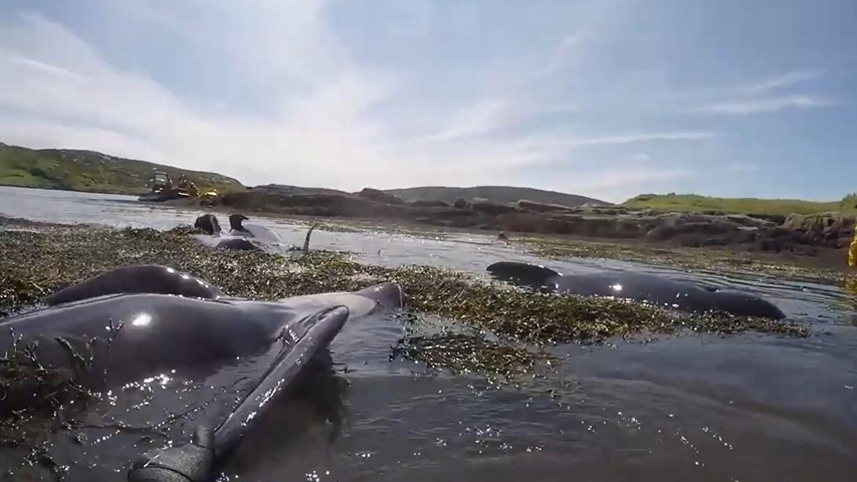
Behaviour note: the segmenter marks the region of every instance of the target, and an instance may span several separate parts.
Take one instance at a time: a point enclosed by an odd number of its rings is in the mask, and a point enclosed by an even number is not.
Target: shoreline
[[[273,223],[283,222],[307,227],[318,223],[318,231],[345,232],[386,232],[433,239],[455,236],[473,235],[488,238],[492,241],[515,247],[544,260],[546,265],[550,260],[587,259],[607,259],[690,272],[718,273],[745,278],[770,278],[818,283],[843,287],[847,278],[857,275],[857,271],[846,267],[847,249],[823,249],[818,256],[795,255],[787,252],[775,253],[752,252],[726,247],[713,248],[709,247],[692,248],[672,246],[666,243],[656,243],[646,240],[621,240],[580,236],[531,233],[506,233],[507,239],[502,241],[496,237],[503,231],[438,226],[392,219],[340,217],[326,217],[268,212],[256,212],[249,215],[252,221],[254,217]],[[0,214],[0,226],[8,223],[41,225],[61,227],[94,226],[113,229],[111,225],[99,223],[62,223],[10,217]],[[196,214],[210,213],[223,217],[234,211],[220,206],[208,207],[179,204],[168,207]],[[163,228],[156,231],[165,232],[174,228]]]
[[[788,252],[756,252],[730,247],[702,247],[694,248],[675,246],[665,242],[653,242],[649,240],[601,238],[573,235],[530,233],[511,233],[500,230],[483,230],[470,228],[444,227],[405,220],[350,217],[326,217],[270,212],[252,213],[269,221],[286,221],[308,226],[318,222],[319,230],[336,231],[374,231],[399,232],[416,236],[474,235],[488,237],[500,242],[519,247],[527,252],[545,260],[577,258],[609,259],[677,269],[685,271],[714,271],[737,276],[757,275],[841,286],[850,273],[857,276],[857,271],[847,267],[847,249],[820,248],[817,256],[799,255]],[[234,211],[218,206],[204,210],[216,214],[227,214]],[[509,238],[501,242],[497,237],[501,232]]]
[[[474,235],[498,239],[499,233],[505,233],[508,242],[546,260],[578,257],[612,259],[687,270],[709,271],[713,270],[742,275],[761,275],[804,280],[816,280],[826,284],[842,284],[847,276],[856,270],[847,268],[847,247],[835,248],[814,245],[810,252],[803,250],[798,253],[786,250],[776,252],[754,250],[742,245],[704,246],[692,247],[679,245],[670,239],[661,240],[650,238],[608,237],[587,235],[534,232],[519,232],[486,226],[443,226],[430,222],[391,216],[361,216],[319,215],[285,212],[281,210],[247,209],[226,205],[222,202],[206,205],[196,200],[182,199],[157,203],[134,201],[146,207],[175,209],[197,214],[210,213],[221,215],[238,212],[275,222],[284,221],[301,225],[320,224],[319,230],[338,231],[374,231],[401,232],[417,236]],[[83,191],[68,191],[78,193],[104,195],[126,195],[114,193]],[[48,191],[65,191],[60,189],[42,189]]]
[[[0,187],[4,187],[24,189],[28,189],[50,191],[55,191],[90,194],[98,194],[136,197],[145,193],[146,192],[136,193],[132,193],[98,190],[80,190],[64,188],[40,186],[27,186],[8,184],[0,182]]]

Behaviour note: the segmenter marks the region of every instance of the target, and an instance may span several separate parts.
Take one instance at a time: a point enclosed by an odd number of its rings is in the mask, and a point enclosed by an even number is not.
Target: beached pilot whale
[[[322,353],[348,319],[363,316],[380,309],[401,308],[402,294],[398,285],[386,283],[355,292],[329,293],[288,298],[271,303],[225,297],[220,290],[196,278],[169,268],[157,266],[136,266],[117,269],[57,292],[46,300],[48,308],[0,320],[0,355],[24,348],[42,367],[67,370],[77,374],[76,381],[93,390],[102,390],[174,369],[190,377],[212,373],[242,357],[263,356],[272,361],[259,382],[217,427],[200,427],[192,444],[154,450],[136,463],[129,473],[129,480],[164,481],[202,481],[211,479],[215,462],[230,453],[246,433],[258,423],[260,414],[271,407],[270,400],[296,385],[309,362]]]
[[[171,294],[196,298],[218,299],[225,297],[224,293],[218,288],[200,279],[169,267],[158,265],[137,265],[117,268],[60,290],[46,297],[43,301],[48,305],[56,305],[111,294],[149,293],[156,294]]]
[[[254,250],[260,248],[249,239],[270,243],[278,243],[282,240],[277,234],[264,226],[255,224],[243,225],[243,221],[250,219],[242,214],[233,214],[229,216],[231,229],[228,233],[224,233],[216,216],[209,213],[201,215],[195,220],[194,227],[213,237],[200,236],[196,238],[205,245],[235,250]]]
[[[614,272],[566,275],[542,266],[524,263],[503,261],[492,264],[487,269],[495,278],[536,289],[544,289],[555,292],[587,296],[606,296],[630,299],[656,305],[669,307],[689,312],[721,311],[738,316],[750,316],[777,319],[785,319],[785,314],[771,302],[750,294],[736,290],[722,289],[672,280],[649,274]]]
[[[197,236],[197,240],[204,244],[209,246],[235,250],[256,250],[261,248],[244,237],[227,235],[223,235],[219,222],[216,216],[212,214],[202,214],[195,220],[194,227],[203,231],[213,237],[203,236]]]
[[[327,293],[288,298],[273,302],[255,301],[226,297],[220,290],[201,280],[167,267],[150,265],[119,268],[64,289],[46,298],[48,308],[0,320],[0,355],[16,348],[33,344],[36,357],[44,367],[77,369],[82,361],[87,365],[81,381],[90,388],[98,390],[159,373],[166,369],[207,370],[240,356],[249,356],[268,349],[276,342],[293,346],[314,330],[328,341],[337,333],[346,319],[364,316],[378,309],[398,309],[402,304],[401,289],[395,284],[382,284],[356,292]]]
[[[210,213],[201,215],[195,220],[194,227],[203,231],[207,234],[212,235],[216,235],[222,232],[219,222],[216,216]]]
[[[251,219],[241,213],[234,213],[229,215],[230,229],[230,234],[234,236],[238,236],[257,239],[261,241],[272,243],[281,242],[281,237],[266,227],[258,224],[244,224],[244,221],[248,221]]]

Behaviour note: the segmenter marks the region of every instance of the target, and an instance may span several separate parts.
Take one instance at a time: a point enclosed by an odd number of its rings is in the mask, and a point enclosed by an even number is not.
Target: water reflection
[[[224,480],[254,480],[270,476],[270,465],[292,457],[310,447],[316,448],[330,446],[342,433],[346,416],[346,396],[348,392],[348,381],[336,373],[329,351],[326,350],[309,361],[300,382],[270,406],[265,412],[261,413],[258,428],[246,435],[223,469]]]

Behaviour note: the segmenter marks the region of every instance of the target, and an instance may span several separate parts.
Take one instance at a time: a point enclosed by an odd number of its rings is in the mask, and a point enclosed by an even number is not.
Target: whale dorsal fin
[[[55,305],[112,294],[137,293],[169,294],[197,298],[216,299],[224,297],[224,293],[219,289],[193,276],[168,267],[157,265],[138,265],[118,268],[57,291],[43,300],[48,305]]]

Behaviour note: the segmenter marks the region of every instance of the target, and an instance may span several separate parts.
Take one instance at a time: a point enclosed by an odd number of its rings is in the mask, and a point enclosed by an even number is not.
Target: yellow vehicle
[[[857,226],[855,226],[855,231],[853,240],[850,244],[848,258],[848,264],[850,267],[857,268]]]
[[[166,172],[156,171],[148,183],[151,192],[138,196],[140,201],[160,202],[180,198],[195,198],[199,196],[199,191],[195,184],[187,178],[184,174],[180,174],[178,181],[175,184]]]

